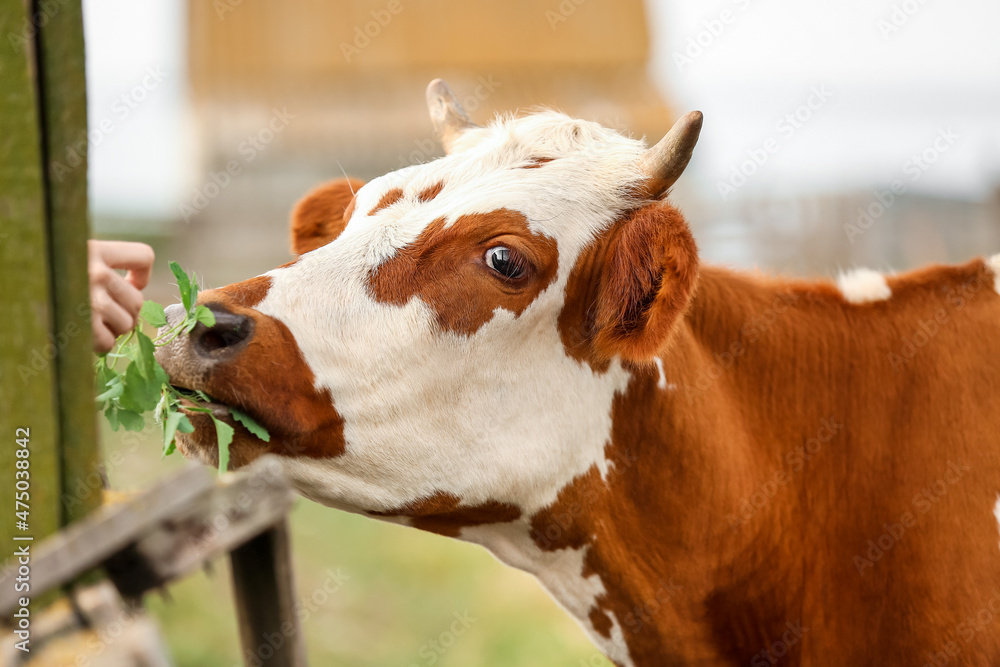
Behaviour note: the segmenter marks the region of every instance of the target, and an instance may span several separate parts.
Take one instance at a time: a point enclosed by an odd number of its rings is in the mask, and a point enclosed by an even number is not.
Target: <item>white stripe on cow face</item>
[[[583,246],[633,204],[629,194],[643,178],[636,165],[643,145],[597,126],[549,112],[469,131],[460,144],[465,150],[429,164],[406,168],[372,181],[359,191],[351,220],[338,240],[303,256],[294,264],[271,272],[272,288],[256,309],[283,322],[291,331],[320,389],[328,389],[344,422],[345,454],[328,460],[290,459],[284,464],[304,495],[327,505],[355,511],[388,511],[443,491],[467,505],[496,501],[517,505],[526,517],[554,502],[557,490],[594,465],[606,472],[604,448],[610,436],[612,398],[626,387],[629,375],[617,361],[603,374],[566,356],[557,326],[567,279]],[[432,221],[443,218],[448,226],[463,216],[506,208],[524,214],[531,231],[557,241],[559,273],[519,316],[498,308],[490,320],[469,336],[440,330],[431,307],[415,297],[403,306],[380,303],[372,295],[368,282],[371,272],[414,241]],[[385,194],[396,187],[404,192],[398,201],[368,216]],[[440,195],[429,201],[419,201],[416,194],[439,183],[444,184]],[[537,168],[526,168],[534,158],[553,158]]]

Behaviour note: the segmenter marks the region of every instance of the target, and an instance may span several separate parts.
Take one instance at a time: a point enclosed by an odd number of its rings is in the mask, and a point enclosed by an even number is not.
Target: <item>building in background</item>
[[[689,107],[706,111],[706,126],[693,162],[671,197],[686,213],[706,261],[823,276],[857,264],[902,270],[929,261],[959,261],[1000,248],[1000,201],[996,195],[1000,144],[1000,88],[986,84],[990,50],[981,48],[963,71],[982,73],[946,89],[919,61],[906,69],[881,42],[860,19],[834,27],[847,42],[867,39],[868,69],[851,68],[847,55],[786,38],[811,65],[808,71],[777,55],[764,70],[756,66],[747,45],[779,37],[774,24],[788,11],[800,22],[826,9],[761,5],[716,40],[696,65],[670,75],[674,55],[703,25],[692,3],[592,0],[513,1],[504,3],[414,2],[410,0],[278,0],[190,2],[181,7],[161,0],[142,9],[119,0],[88,2],[88,76],[92,85],[90,124],[113,121],[115,131],[92,146],[92,190],[98,233],[156,238],[166,254],[203,268],[209,285],[239,279],[287,261],[287,216],[295,200],[316,184],[344,173],[367,178],[440,155],[425,109],[424,89],[430,78],[446,77],[479,123],[496,113],[548,105],[655,141]],[[796,109],[812,86],[832,82],[833,98],[730,198],[717,192],[785,112]],[[954,124],[962,139],[858,236],[848,230],[900,174],[909,153],[927,147],[938,129]],[[151,68],[167,76],[125,119],[115,113],[116,100],[136,86]],[[947,54],[958,35],[944,31],[931,49]],[[906,38],[917,40],[934,25],[914,22]],[[876,86],[866,83],[869,72],[884,79]]]
[[[333,3],[320,0],[261,0],[254,2],[188,2],[190,95],[204,168],[216,168],[228,160],[233,146],[265,124],[275,108],[294,114],[294,120],[269,152],[269,165],[284,163],[330,175],[342,168],[366,178],[442,154],[433,142],[424,99],[425,85],[436,76],[447,79],[475,120],[483,123],[496,113],[544,105],[638,134],[659,135],[669,128],[673,114],[648,76],[649,34],[643,0],[592,3],[566,0],[544,11],[536,0],[478,3],[453,0],[417,3],[410,0],[349,0]]]
[[[475,122],[485,123],[497,113],[545,106],[656,140],[671,126],[675,113],[649,76],[650,38],[643,0],[607,2],[555,1],[547,11],[533,0],[481,3],[447,0],[418,3],[408,0],[279,0],[187,2],[189,99],[196,148],[194,189],[181,207],[183,224],[196,225],[202,249],[225,247],[235,228],[240,234],[241,273],[226,274],[226,279],[246,277],[246,263],[264,270],[287,259],[275,236],[283,232],[292,203],[314,185],[345,173],[367,179],[401,167],[428,161],[444,153],[433,137],[423,92],[431,79],[446,78]]]

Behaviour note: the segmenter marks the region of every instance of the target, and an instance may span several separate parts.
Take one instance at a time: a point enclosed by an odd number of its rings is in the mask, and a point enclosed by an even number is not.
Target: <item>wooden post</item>
[[[13,494],[5,498],[0,513],[0,560],[14,552],[13,535],[42,538],[93,509],[100,502],[100,493],[75,494],[79,481],[95,473],[98,460],[93,403],[92,349],[87,274],[87,162],[86,107],[82,15],[79,0],[46,3],[0,0],[0,171],[0,291],[4,296],[3,333],[0,345],[0,488],[13,489],[15,481],[15,437],[18,428],[30,428],[30,511],[27,530],[20,528],[14,513]]]
[[[287,519],[252,539],[231,553],[232,574],[236,607],[238,612],[243,656],[246,665],[263,665],[267,667],[305,667],[307,663],[299,619],[295,609],[295,590]]]
[[[21,0],[0,0],[0,36],[4,53],[0,63],[0,185],[0,291],[4,296],[4,323],[0,346],[0,483],[5,490],[15,487],[15,441],[17,428],[30,428],[30,466],[31,496],[30,531],[17,530],[12,494],[5,494],[0,519],[0,556],[5,558],[15,551],[14,535],[40,537],[56,531],[60,527],[59,494],[61,473],[58,452],[58,416],[55,400],[56,372],[45,345],[53,328],[45,191],[35,72],[34,31],[30,11]]]
[[[61,524],[66,525],[84,516],[100,504],[97,470],[99,462],[93,394],[94,378],[89,293],[87,273],[87,241],[89,237],[87,182],[88,147],[85,60],[82,9],[80,0],[35,2],[30,3],[41,17],[35,47],[43,146],[43,162],[46,188],[49,258],[52,292],[52,331],[58,351],[55,361],[56,390],[55,397],[59,427],[59,454],[61,461]]]

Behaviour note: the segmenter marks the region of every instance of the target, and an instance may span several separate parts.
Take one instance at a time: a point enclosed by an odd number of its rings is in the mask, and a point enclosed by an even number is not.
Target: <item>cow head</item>
[[[547,506],[570,480],[594,467],[606,472],[612,398],[624,391],[635,366],[650,363],[669,340],[689,300],[697,274],[696,248],[682,216],[662,199],[690,158],[701,124],[700,112],[683,117],[663,140],[651,148],[599,125],[552,112],[496,120],[487,127],[472,125],[443,81],[427,88],[431,117],[448,154],[444,158],[392,172],[365,184],[345,178],[320,187],[298,204],[292,219],[293,262],[250,280],[201,293],[199,301],[216,312],[215,327],[201,326],[157,353],[175,385],[203,390],[221,403],[247,411],[270,430],[271,443],[262,443],[240,427],[231,448],[232,466],[241,466],[263,453],[277,453],[302,494],[330,506],[387,517],[404,516],[414,525],[454,535],[465,525],[511,521]],[[214,430],[207,416],[191,413],[196,432],[178,437],[182,453],[213,463],[217,460]]]

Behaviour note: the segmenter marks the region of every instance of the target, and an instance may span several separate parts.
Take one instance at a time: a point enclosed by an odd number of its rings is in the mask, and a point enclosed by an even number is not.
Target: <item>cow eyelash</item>
[[[484,258],[487,267],[509,280],[516,280],[521,278],[525,275],[527,268],[527,263],[519,253],[506,246],[499,245],[489,248],[486,252]]]

